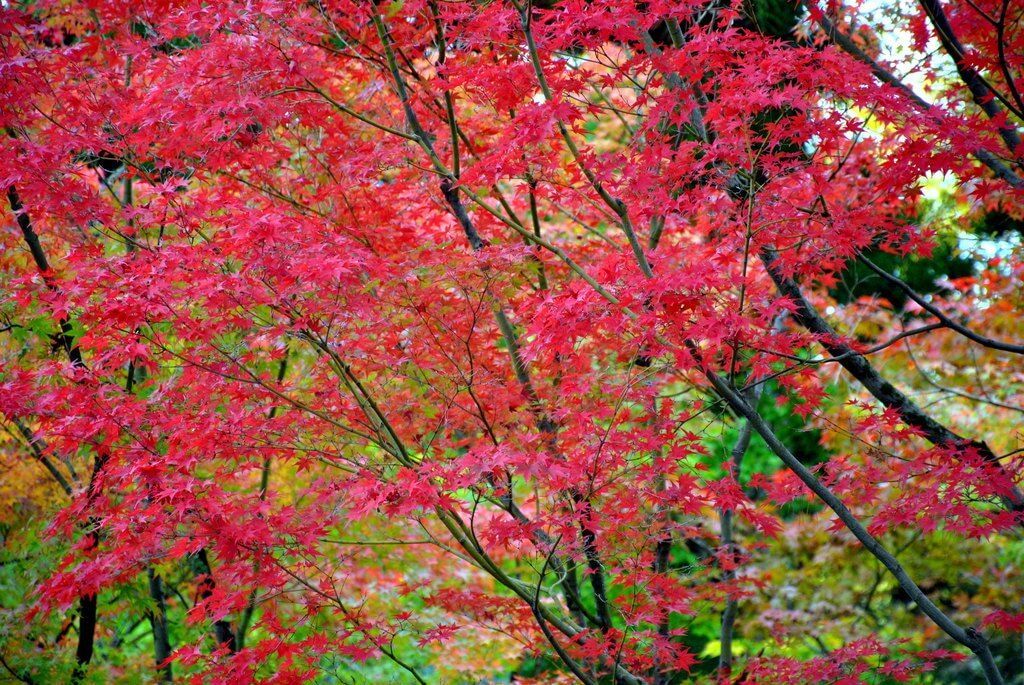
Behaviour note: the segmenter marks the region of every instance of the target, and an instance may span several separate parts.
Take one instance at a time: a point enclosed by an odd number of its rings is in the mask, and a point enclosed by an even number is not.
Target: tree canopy
[[[1020,0],[544,0],[28,0],[0,3],[0,177],[5,200],[0,247],[0,679],[25,683],[487,683],[1024,683],[1024,242],[1024,3]]]

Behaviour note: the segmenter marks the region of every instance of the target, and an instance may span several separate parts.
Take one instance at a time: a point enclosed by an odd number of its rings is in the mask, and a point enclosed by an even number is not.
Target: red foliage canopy
[[[12,210],[0,238],[6,340],[0,348],[0,415],[23,444],[20,459],[41,463],[67,495],[48,532],[71,542],[33,599],[35,617],[78,611],[77,681],[96,668],[92,640],[107,597],[147,576],[155,654],[210,682],[305,682],[339,659],[387,658],[414,681],[426,678],[396,644],[441,652],[492,629],[508,645],[549,653],[583,682],[666,683],[697,663],[684,618],[731,609],[768,581],[745,570],[788,521],[785,504],[799,498],[829,507],[834,538],[865,547],[932,624],[977,657],[989,683],[1003,682],[985,636],[939,605],[897,561],[892,531],[939,529],[963,539],[1019,534],[1022,508],[1019,453],[977,412],[966,420],[920,402],[885,355],[905,343],[934,358],[967,346],[991,357],[997,386],[1019,384],[1020,331],[995,317],[1020,306],[1020,250],[933,295],[921,295],[869,255],[928,256],[938,225],[922,213],[922,178],[945,178],[971,212],[996,211],[1019,219],[1024,160],[1019,134],[1024,36],[1016,2],[924,0],[899,17],[929,88],[920,94],[895,78],[852,7],[812,8],[796,33],[774,35],[749,20],[749,3],[680,1],[442,2],[76,0],[5,5],[0,11],[0,178]],[[872,655],[890,654],[893,679],[951,653],[924,647],[903,652],[870,637],[852,641],[821,662],[753,655],[741,678],[769,682],[859,677]],[[768,418],[774,405],[848,441],[827,460],[800,455]],[[905,309],[875,298],[841,303],[833,292],[858,259],[909,298]],[[193,571],[192,637],[168,639],[165,576],[183,565]],[[786,469],[749,477],[740,464],[753,437]],[[984,629],[1020,630],[1019,607],[1006,607]],[[847,404],[836,385],[857,382]]]

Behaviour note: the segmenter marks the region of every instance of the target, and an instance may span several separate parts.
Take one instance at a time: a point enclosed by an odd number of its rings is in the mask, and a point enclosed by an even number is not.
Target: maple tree
[[[0,672],[20,682],[469,682],[515,674],[516,682],[650,683],[709,682],[1021,682],[1024,622],[1023,323],[1024,5],[1017,0],[798,3],[792,0],[558,0],[42,1],[0,5],[0,175],[7,204],[0,242],[0,502]]]

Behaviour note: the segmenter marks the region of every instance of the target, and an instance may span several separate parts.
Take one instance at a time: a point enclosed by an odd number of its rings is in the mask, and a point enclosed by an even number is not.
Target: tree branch
[[[933,106],[921,97],[910,87],[861,50],[850,38],[838,30],[834,23],[825,16],[821,16],[817,21],[829,39],[844,51],[868,66],[879,80],[900,90],[916,105],[926,113],[931,113]],[[976,159],[993,171],[995,175],[1016,188],[1024,188],[1024,181],[1021,177],[989,151],[980,149],[972,153]]]
[[[976,450],[991,467],[1005,477],[1010,485],[1009,490],[1004,496],[1004,501],[1008,509],[1017,512],[1024,512],[1024,496],[1015,484],[1012,474],[1007,472],[996,456],[985,442],[965,438],[957,434],[928,415],[904,394],[883,378],[864,356],[854,351],[820,315],[806,299],[795,281],[785,276],[779,266],[774,251],[765,247],[759,253],[768,273],[780,293],[795,304],[794,317],[804,328],[816,335],[819,343],[884,406],[895,409],[906,424],[920,431],[925,438],[933,444],[949,448],[956,452]]]
[[[1024,354],[1024,345],[1008,343],[983,336],[975,332],[945,315],[942,311],[930,303],[903,280],[883,269],[874,263],[863,254],[859,254],[858,259],[883,279],[896,286],[901,290],[912,300],[928,312],[937,318],[946,326],[972,341],[989,348],[1017,354]]]
[[[870,534],[865,527],[837,496],[800,462],[778,438],[761,416],[729,382],[710,370],[705,369],[705,374],[719,394],[731,408],[749,422],[769,447],[798,478],[821,500],[829,507],[866,550],[879,560],[895,579],[900,587],[932,622],[957,642],[971,650],[979,659],[989,685],[1003,685],[1004,681],[992,655],[985,637],[973,628],[964,629],[951,619],[924,594],[895,557],[883,544]]]
[[[945,51],[953,61],[958,73],[972,95],[975,102],[989,118],[996,119],[1001,115],[1002,111],[997,101],[1001,102],[1018,117],[1024,117],[1024,113],[1020,112],[996,90],[989,85],[977,70],[966,63],[964,48],[955,34],[939,0],[920,0],[921,5],[929,17]],[[1020,135],[1014,126],[1007,122],[999,126],[1000,136],[1013,157],[1017,159],[1021,142]]]

